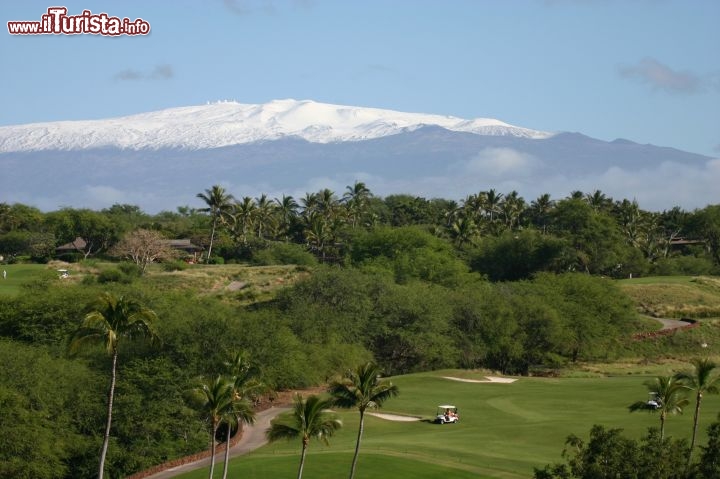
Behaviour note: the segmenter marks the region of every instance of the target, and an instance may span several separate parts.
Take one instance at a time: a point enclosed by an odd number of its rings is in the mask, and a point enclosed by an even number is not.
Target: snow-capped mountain
[[[65,150],[112,147],[127,149],[147,149],[175,148],[196,149],[213,148],[293,137],[316,143],[369,140],[415,130],[423,126],[438,126],[448,130],[483,135],[509,135],[518,137],[539,139],[553,136],[549,133],[513,126],[497,120],[483,118],[467,120],[456,117],[337,105],[288,99],[272,101],[264,104],[243,104],[235,102],[221,102],[198,106],[175,108],[123,117],[93,121],[69,121],[0,127],[0,152],[51,150]]]
[[[528,203],[545,192],[558,200],[575,190],[591,192],[597,189],[616,199],[636,199],[643,209],[660,210],[679,206],[688,210],[718,202],[717,186],[720,182],[720,160],[671,148],[637,144],[627,140],[603,141],[577,133],[550,133],[514,126],[492,119],[467,120],[454,117],[325,104],[311,101],[280,100],[258,105],[225,102],[163,110],[124,117],[90,121],[71,121],[0,127],[0,202],[23,203],[50,211],[65,206],[100,209],[116,203],[137,205],[149,213],[185,206],[203,207],[195,195],[218,183],[238,198],[266,193],[272,198],[288,194],[296,197],[328,187],[340,195],[355,181],[364,181],[374,194],[382,196],[400,193],[460,201],[469,194],[492,188],[504,194],[515,189]]]

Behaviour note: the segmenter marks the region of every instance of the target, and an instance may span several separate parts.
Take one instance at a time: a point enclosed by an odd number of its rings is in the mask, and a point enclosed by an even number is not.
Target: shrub
[[[275,243],[266,248],[253,253],[252,258],[253,263],[259,265],[269,265],[288,264],[308,266],[313,266],[317,264],[317,258],[300,245],[289,243]]]
[[[118,269],[124,274],[130,277],[135,277],[140,276],[141,272],[139,266],[134,263],[127,262],[123,262],[118,264]]]
[[[709,275],[716,271],[714,266],[711,260],[707,258],[690,256],[679,256],[677,257],[665,258],[658,261],[653,267],[652,274],[661,276],[684,275]]]
[[[179,260],[174,261],[162,262],[162,267],[163,271],[168,272],[178,271],[182,271],[188,268],[187,263]]]
[[[132,278],[118,269],[113,268],[102,271],[98,276],[97,281],[102,284],[113,282],[119,283],[128,284],[132,282]]]

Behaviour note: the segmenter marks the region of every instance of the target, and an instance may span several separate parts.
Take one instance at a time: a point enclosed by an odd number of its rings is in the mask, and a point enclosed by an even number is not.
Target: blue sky
[[[246,103],[261,103],[280,98],[309,99],[322,102],[451,115],[465,118],[490,117],[523,127],[549,131],[577,131],[606,141],[618,138],[673,147],[716,157],[720,154],[720,1],[713,0],[346,0],[69,1],[53,2],[3,2],[0,11],[4,33],[0,34],[0,125],[48,121],[104,118],[228,99]],[[39,20],[49,6],[66,5],[69,14],[80,14],[83,10],[150,22],[152,32],[148,36],[50,35],[24,36],[7,34],[6,21]]]

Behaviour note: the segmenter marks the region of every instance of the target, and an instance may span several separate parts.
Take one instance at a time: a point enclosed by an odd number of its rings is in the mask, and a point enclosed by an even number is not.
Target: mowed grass
[[[47,265],[29,264],[10,264],[6,265],[0,265],[0,295],[14,295],[18,293],[22,284],[26,282],[30,281],[43,275],[48,269]],[[7,276],[3,280],[2,273],[3,270],[7,272]]]
[[[513,384],[459,382],[445,379],[441,376],[459,376],[461,371],[441,371],[392,378],[402,393],[387,403],[381,412],[420,416],[423,420],[412,422],[396,422],[367,416],[357,474],[357,479],[383,477],[418,478],[532,478],[533,468],[560,461],[565,439],[572,433],[586,439],[593,424],[601,424],[609,428],[622,428],[628,437],[641,438],[649,426],[659,426],[659,415],[648,413],[629,413],[627,407],[631,402],[647,399],[647,393],[643,383],[648,377],[562,378],[520,378]],[[315,441],[311,443],[303,476],[310,479],[344,477],[349,471],[358,425],[358,412],[341,412],[345,427],[332,439],[329,447]],[[298,440],[272,444],[231,461],[229,477],[257,478],[294,477],[299,462],[300,444]],[[691,437],[693,404],[682,416],[670,416],[666,424],[666,434],[676,438]],[[720,411],[720,397],[706,395],[703,404],[699,442],[704,445],[707,425],[715,419]],[[438,425],[431,423],[437,404],[456,404],[462,420],[456,425]],[[178,477],[189,479],[207,477],[207,467]]]

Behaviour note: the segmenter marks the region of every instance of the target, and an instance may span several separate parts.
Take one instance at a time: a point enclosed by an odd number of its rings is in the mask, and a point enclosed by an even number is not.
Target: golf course
[[[387,402],[380,412],[419,418],[414,421],[399,421],[367,416],[357,474],[358,478],[394,477],[401,478],[532,478],[533,468],[560,461],[566,437],[573,434],[586,439],[592,425],[601,424],[608,428],[622,428],[628,437],[641,438],[649,427],[658,427],[658,415],[650,413],[628,413],[628,404],[648,397],[643,382],[650,377],[637,368],[637,374],[605,377],[547,378],[522,377],[511,383],[488,382],[482,372],[447,370],[401,376],[390,378],[401,390],[400,395]],[[303,477],[314,478],[344,477],[347,473],[354,449],[359,416],[357,411],[338,411],[345,425],[330,441],[329,447],[314,440],[309,447]],[[292,477],[298,465],[300,440],[266,445],[248,454],[231,459],[228,476],[248,478]],[[675,438],[690,437],[692,426],[692,410],[688,409],[685,414],[668,417],[666,434]],[[704,427],[715,419],[720,411],[720,397],[708,395],[703,404],[699,441],[702,445],[706,438]],[[459,408],[460,421],[456,424],[440,425],[433,423],[436,405],[453,404]],[[208,477],[206,467],[176,477],[188,479]],[[659,374],[664,366],[656,366],[652,371]],[[479,382],[449,380],[458,377]]]

